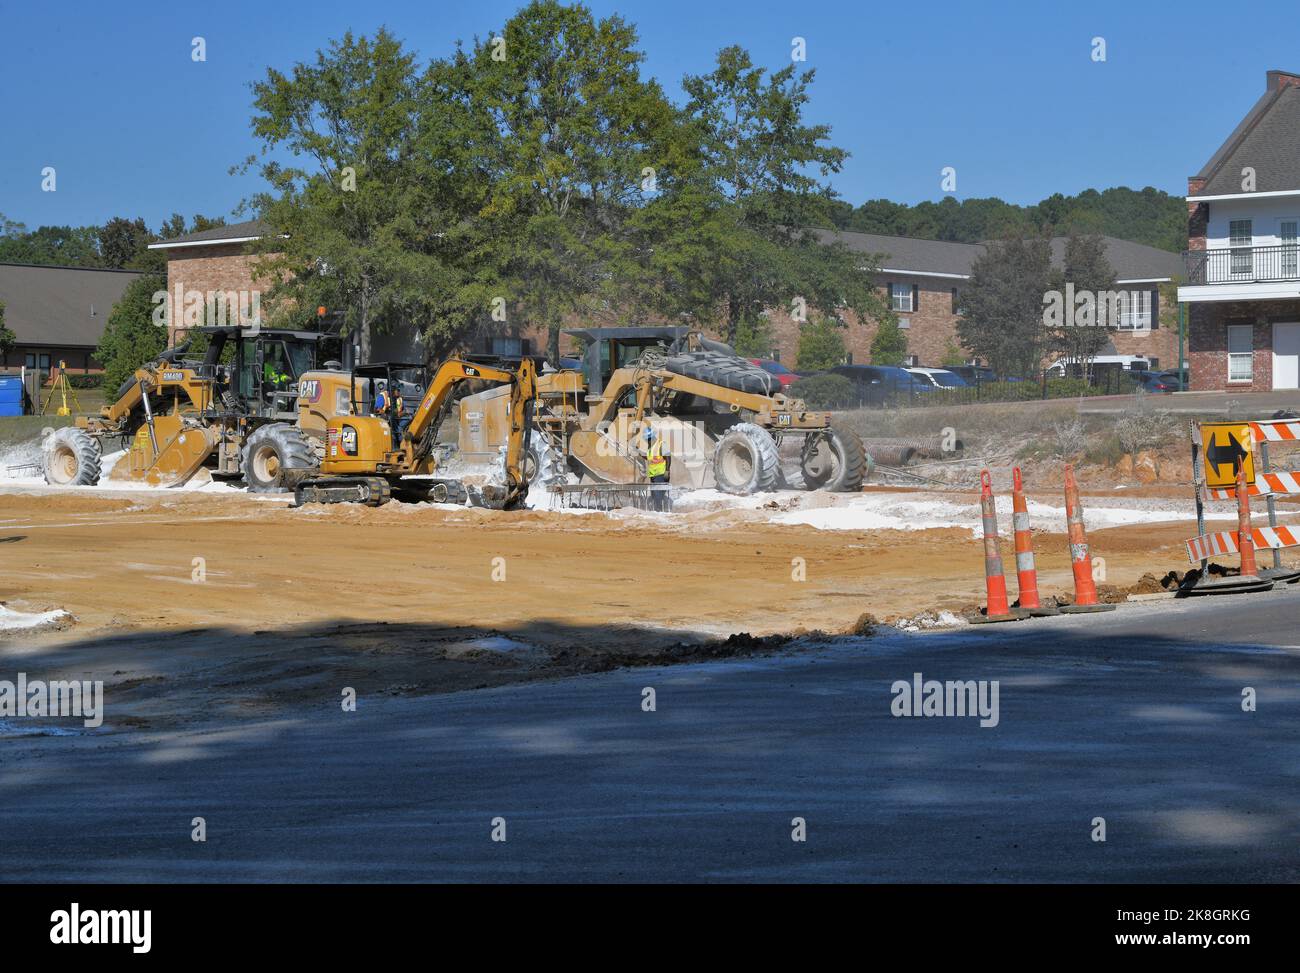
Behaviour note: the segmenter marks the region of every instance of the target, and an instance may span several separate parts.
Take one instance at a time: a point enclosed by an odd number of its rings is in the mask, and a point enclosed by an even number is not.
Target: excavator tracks
[[[374,507],[382,506],[392,497],[392,487],[388,480],[382,477],[355,477],[333,476],[308,479],[297,484],[294,491],[294,508],[309,503],[360,503]]]

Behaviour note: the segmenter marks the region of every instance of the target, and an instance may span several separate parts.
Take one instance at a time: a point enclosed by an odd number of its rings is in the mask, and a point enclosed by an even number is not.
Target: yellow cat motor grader
[[[570,367],[539,376],[536,421],[541,441],[526,461],[531,472],[558,467],[561,473],[588,481],[618,484],[646,482],[640,433],[648,424],[671,447],[673,482],[696,487],[712,485],[730,494],[751,494],[782,487],[843,492],[860,491],[870,464],[860,437],[828,412],[808,409],[804,402],[784,394],[774,376],[739,356],[728,346],[685,327],[582,328],[563,333],[584,343],[581,359]],[[476,450],[492,448],[500,399],[488,392],[475,395],[462,408],[462,446],[478,432]],[[784,464],[779,450],[786,441],[792,454]]]
[[[340,410],[351,411],[353,398],[349,376],[336,361],[316,370],[315,363],[337,338],[312,332],[227,326],[190,329],[188,340],[141,367],[118,390],[116,399],[96,416],[78,418],[76,425],[58,430],[44,443],[45,479],[53,485],[90,485],[100,481],[104,441],[117,442],[126,450],[107,478],[165,486],[180,486],[207,463],[217,476],[244,477],[253,492],[278,492],[292,488],[291,477],[316,467],[322,454],[326,425]],[[200,334],[207,345],[201,360],[185,357]]]
[[[504,510],[522,504],[529,488],[523,466],[528,450],[536,391],[535,380],[536,366],[530,358],[523,358],[514,370],[470,360],[449,359],[439,367],[408,422],[394,403],[386,413],[341,415],[328,421],[324,454],[318,471],[296,483],[294,504],[351,502],[379,506],[396,493],[401,499],[429,499],[441,502],[464,502],[470,495],[461,481],[433,477],[438,465],[435,453],[438,431],[457,390],[474,381],[510,385],[507,415],[503,483],[484,486],[476,499],[484,506]],[[392,378],[387,379],[387,388],[395,387]]]

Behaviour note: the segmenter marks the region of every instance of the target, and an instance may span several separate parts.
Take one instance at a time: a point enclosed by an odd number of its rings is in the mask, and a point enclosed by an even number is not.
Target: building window
[[[962,315],[963,311],[960,301],[960,296],[958,288],[951,288],[951,312],[955,315]]]
[[[1300,221],[1294,220],[1281,220],[1279,226],[1279,238],[1283,247],[1281,256],[1282,264],[1282,276],[1289,279],[1293,279],[1300,275],[1298,264],[1298,228],[1300,228]]]
[[[901,330],[906,330],[910,328],[910,319],[906,318],[899,318],[897,322],[898,326]]]
[[[907,357],[907,367],[920,367],[920,358],[916,355],[911,355]]]
[[[494,355],[507,356],[519,356],[523,354],[522,341],[518,338],[493,337],[490,343],[490,353]]]
[[[25,367],[29,369],[34,369],[36,364],[35,353],[26,353],[25,358]]]
[[[1152,327],[1151,291],[1125,291],[1120,293],[1120,301],[1118,331],[1149,331]]]
[[[1251,275],[1253,262],[1251,249],[1253,241],[1252,221],[1248,219],[1230,221],[1229,230],[1231,253],[1231,274],[1236,275]]]
[[[43,371],[49,371],[51,364],[51,358],[49,354],[39,354],[38,368]]]
[[[914,308],[913,287],[909,284],[890,284],[890,308],[895,311],[912,312]]]
[[[1253,325],[1228,325],[1227,329],[1228,361],[1228,382],[1251,382],[1253,378]]]

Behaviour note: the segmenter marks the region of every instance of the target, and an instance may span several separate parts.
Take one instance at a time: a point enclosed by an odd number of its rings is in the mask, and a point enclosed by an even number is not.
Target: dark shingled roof
[[[1256,175],[1255,192],[1300,191],[1300,88],[1292,83],[1279,83],[1276,79],[1283,72],[1269,72],[1269,88],[1196,177],[1207,180],[1204,186],[1195,196],[1242,194],[1242,169],[1252,167]]]
[[[1182,275],[1184,271],[1182,255],[1145,245],[1103,235],[1107,260],[1115,271],[1117,280],[1153,280],[1173,279]],[[1054,237],[1051,242],[1052,261],[1055,266],[1063,265],[1066,237]]]
[[[0,300],[5,303],[4,324],[15,333],[19,343],[75,347],[93,347],[98,344],[113,304],[119,299],[130,282],[141,276],[140,272],[15,264],[0,264]]]
[[[972,244],[877,235],[845,231],[839,232],[818,229],[813,232],[824,242],[839,242],[853,250],[866,253],[884,254],[880,262],[881,269],[970,276],[972,263],[984,252],[985,243]],[[1180,255],[1145,245],[1110,237],[1103,237],[1108,259],[1115,271],[1118,280],[1172,279],[1184,272]],[[1052,262],[1058,266],[1062,263],[1066,237],[1056,237],[1051,240]]]
[[[159,241],[150,245],[150,249],[165,249],[184,244],[219,243],[224,240],[240,239],[261,237],[269,230],[260,220],[256,219],[235,224],[231,224],[193,233],[186,234],[173,238]]]
[[[969,276],[971,264],[984,251],[981,245],[851,232],[814,229],[814,234],[824,243],[838,242],[857,252],[885,254],[880,263],[881,268]]]

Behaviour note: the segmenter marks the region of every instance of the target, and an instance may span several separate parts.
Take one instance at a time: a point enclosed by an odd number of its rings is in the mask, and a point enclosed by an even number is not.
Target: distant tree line
[[[150,230],[143,218],[114,217],[101,225],[69,226],[42,226],[31,231],[23,223],[11,221],[0,212],[0,263],[12,263],[85,268],[126,269],[165,273],[165,258],[160,251],[149,251],[148,244],[223,225],[226,220],[195,215],[188,225],[182,214],[176,213],[162,223],[156,232]]]
[[[1149,186],[1139,191],[1123,186],[1100,191],[1089,189],[1071,197],[1057,193],[1031,206],[1019,206],[994,197],[958,200],[951,196],[910,206],[883,199],[870,200],[856,207],[840,199],[830,204],[831,221],[824,226],[859,232],[955,242],[974,243],[1017,237],[1095,234],[1133,241],[1173,252],[1186,250],[1187,214],[1184,200]]]

